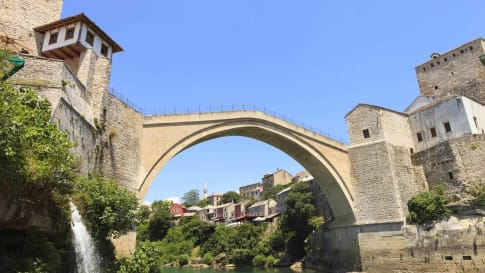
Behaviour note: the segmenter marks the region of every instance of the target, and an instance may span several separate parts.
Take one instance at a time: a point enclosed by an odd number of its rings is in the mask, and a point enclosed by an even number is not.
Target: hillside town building
[[[283,169],[278,169],[275,173],[265,174],[262,179],[262,181],[263,191],[268,188],[277,185],[285,185],[291,183],[292,177],[293,176]]]

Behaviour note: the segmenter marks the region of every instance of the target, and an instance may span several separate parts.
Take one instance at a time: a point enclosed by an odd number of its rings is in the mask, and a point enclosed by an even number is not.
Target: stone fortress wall
[[[420,65],[415,68],[418,80],[419,88],[422,96],[432,96],[436,98],[442,98],[451,95],[464,95],[471,98],[485,105],[485,67],[478,58],[485,53],[485,41],[482,39],[476,39],[446,53],[442,54],[433,54],[432,59]]]
[[[0,0],[0,35],[8,35],[8,37],[16,39],[19,44],[17,46],[18,50],[24,49],[28,51],[28,53],[36,56],[39,55],[41,36],[33,30],[35,27],[49,23],[60,19],[63,4],[63,0],[46,0],[30,1],[8,0]]]
[[[475,186],[482,185],[485,172],[483,167],[485,136],[483,132],[485,92],[481,87],[485,78],[485,64],[482,60],[485,46],[483,39],[477,39],[441,55],[433,54],[432,59],[416,68],[421,95],[402,113],[377,106],[361,104],[355,107],[346,117],[350,140],[349,152],[355,201],[354,208],[357,218],[355,226],[336,228],[321,228],[312,239],[312,252],[305,258],[308,265],[332,272],[361,271],[377,273],[382,272],[485,272],[485,251],[484,222],[480,208],[470,207],[471,192]],[[413,195],[436,185],[444,185],[447,194],[452,197],[451,203],[457,215],[432,227],[407,225],[405,217],[407,213],[407,202]]]

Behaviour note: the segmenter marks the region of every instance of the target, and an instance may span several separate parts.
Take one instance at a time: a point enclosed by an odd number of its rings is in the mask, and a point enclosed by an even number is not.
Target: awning
[[[250,218],[252,217],[248,214],[245,214],[240,216],[234,219],[236,220],[236,221],[244,219]]]
[[[4,81],[6,80],[22,68],[24,67],[25,61],[19,57],[18,56],[14,56],[8,59],[8,61],[12,64],[12,67],[2,75],[0,73],[0,81]]]

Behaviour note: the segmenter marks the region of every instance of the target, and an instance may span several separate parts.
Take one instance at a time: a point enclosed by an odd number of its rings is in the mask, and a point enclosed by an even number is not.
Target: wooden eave
[[[68,59],[72,59],[81,55],[81,47],[78,43],[58,48],[47,51],[41,52],[44,57],[61,59],[64,60]]]

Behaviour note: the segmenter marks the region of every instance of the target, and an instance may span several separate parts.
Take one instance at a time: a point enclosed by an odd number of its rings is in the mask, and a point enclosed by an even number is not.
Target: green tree
[[[53,193],[66,194],[70,193],[73,185],[75,165],[73,157],[69,149],[73,146],[68,140],[67,134],[58,130],[55,125],[50,122],[51,112],[50,104],[47,100],[39,98],[33,91],[26,89],[20,92],[7,83],[0,82],[0,133],[0,183],[3,191],[8,191],[10,196],[14,196],[14,202],[23,201],[25,206],[33,208],[51,198]]]
[[[170,213],[170,207],[172,203],[169,201],[157,201],[152,204],[151,209],[152,207],[152,213],[150,217],[148,226],[149,240],[154,241],[162,240],[166,235],[168,231],[173,225],[172,221],[172,217]]]
[[[140,224],[144,223],[148,223],[151,213],[151,209],[149,206],[145,205],[140,205],[137,212],[137,222]]]
[[[252,262],[254,266],[264,266],[266,263],[266,256],[261,254],[256,255],[253,259]]]
[[[208,253],[205,253],[202,260],[204,264],[211,265],[212,265],[212,264],[214,260],[214,258],[211,252],[206,252]]]
[[[138,206],[138,200],[134,193],[128,191],[122,188],[112,181],[106,181],[97,175],[90,179],[86,178],[79,178],[77,183],[78,193],[75,198],[80,208],[81,213],[86,218],[93,233],[99,238],[105,238],[113,234],[123,233],[129,230],[136,221],[136,210]]]
[[[293,186],[291,191],[288,194],[285,201],[287,208],[280,221],[280,228],[287,238],[286,247],[288,254],[294,259],[302,258],[305,254],[304,242],[312,231],[312,227],[310,224],[310,219],[316,215],[316,209],[314,205],[314,200],[312,192],[311,192],[307,183],[298,183]]]
[[[312,227],[313,231],[317,230],[318,228],[319,227],[325,223],[323,216],[313,216],[309,221],[310,226]]]
[[[232,201],[235,203],[238,203],[241,199],[241,197],[237,192],[233,191],[229,191],[229,192],[224,193],[221,198],[222,205],[223,204],[228,203]]]
[[[184,240],[190,240],[196,245],[200,245],[207,241],[214,231],[215,230],[215,226],[201,220],[197,217],[190,218],[183,218],[180,223],[178,227],[182,232],[185,236]]]
[[[246,265],[251,264],[252,259],[257,255],[260,250],[265,249],[262,245],[264,242],[263,238],[265,226],[256,226],[249,224],[245,224],[235,227],[227,227],[222,225],[218,226],[213,234],[201,247],[201,252],[204,253],[210,252],[216,256],[222,253],[226,254],[226,258],[225,262],[232,263],[239,265]],[[260,253],[265,255],[267,253]]]
[[[203,199],[199,201],[196,205],[202,208],[208,205],[209,205],[209,203],[208,199]]]
[[[199,190],[195,189],[193,189],[188,192],[184,193],[183,197],[182,198],[183,202],[186,207],[194,206],[195,205],[199,202],[200,198],[199,194]]]
[[[276,195],[283,190],[294,185],[293,183],[289,183],[291,184],[281,185],[275,185],[264,190],[262,194],[262,198],[263,200],[270,199],[276,199]]]
[[[410,199],[407,204],[409,213],[407,219],[409,223],[416,224],[428,224],[440,219],[449,217],[451,213],[450,209],[446,207],[448,201],[445,195],[443,186],[440,185],[435,187],[430,191],[422,192],[415,196]]]
[[[0,82],[0,196],[6,212],[13,207],[19,217],[13,219],[16,225],[28,222],[32,211],[36,211],[47,206],[52,228],[48,234],[29,230],[18,231],[0,230],[0,272],[52,272],[71,271],[63,265],[67,253],[66,248],[70,247],[69,235],[70,217],[67,194],[71,193],[75,174],[76,165],[70,150],[73,145],[69,141],[66,133],[58,130],[55,125],[50,122],[51,114],[50,103],[46,100],[38,97],[34,91],[26,88],[19,90],[4,82]],[[6,51],[0,50],[0,74],[5,71],[4,60],[10,56]]]

